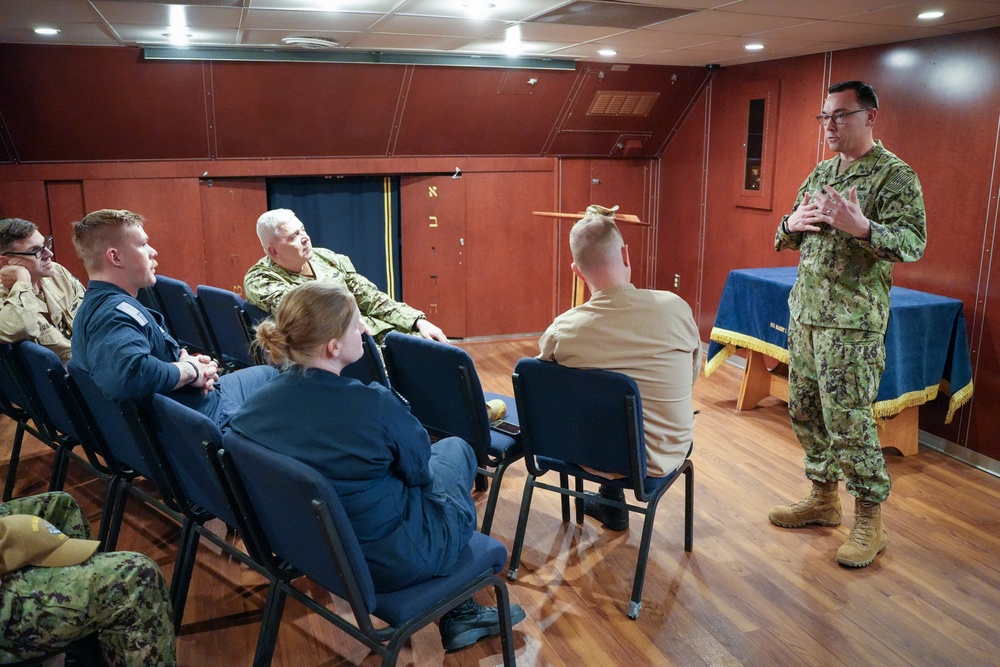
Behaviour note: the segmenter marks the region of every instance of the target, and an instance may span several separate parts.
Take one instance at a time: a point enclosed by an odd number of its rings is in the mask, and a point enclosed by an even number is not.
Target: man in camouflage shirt
[[[302,222],[288,209],[275,209],[260,216],[257,223],[257,233],[266,255],[247,271],[244,285],[246,297],[250,303],[272,314],[287,292],[296,286],[314,280],[335,282],[347,288],[355,297],[367,329],[379,343],[390,330],[418,334],[425,338],[447,342],[447,338],[441,330],[426,319],[424,313],[392,299],[363,276],[357,273],[348,257],[323,248],[314,248]]]
[[[46,520],[38,524],[43,528],[50,524],[72,540],[90,540],[91,526],[72,497],[61,491],[0,502],[0,543],[3,549],[0,560],[0,665],[44,655],[88,636],[96,635],[104,660],[114,667],[169,667],[175,665],[174,630],[170,615],[169,594],[161,572],[154,562],[142,554],[127,552],[94,553],[95,542],[81,554],[82,544],[75,544],[75,558],[60,554],[62,560],[56,564],[56,552],[47,547],[42,550],[26,547],[27,540],[14,536],[15,528],[2,522],[13,521],[12,515],[31,515]]]
[[[889,495],[890,481],[880,446],[872,409],[884,367],[884,336],[887,324],[893,262],[915,261],[922,256],[926,242],[926,219],[921,188],[914,170],[872,138],[879,104],[873,87],[859,80],[831,85],[819,121],[824,128],[827,145],[839,155],[818,164],[800,188],[795,208],[781,220],[775,239],[775,249],[800,250],[798,277],[789,297],[789,410],[794,430],[805,452],[805,471],[814,488],[803,501],[770,509],[769,520],[780,527],[837,526],[842,517],[838,492],[838,480],[846,478],[848,492],[855,497],[855,526],[837,554],[838,563],[852,567],[867,567],[885,547],[888,539],[881,518],[880,505]]]

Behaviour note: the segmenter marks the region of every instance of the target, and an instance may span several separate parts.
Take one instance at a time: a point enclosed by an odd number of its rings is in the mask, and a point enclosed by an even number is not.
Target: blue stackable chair
[[[31,341],[22,341],[13,345],[10,358],[16,375],[21,381],[21,386],[31,390],[23,393],[35,423],[44,436],[46,442],[56,449],[56,455],[49,487],[49,491],[62,490],[70,461],[75,460],[97,476],[106,480],[110,472],[98,459],[87,438],[81,438],[77,432],[64,397],[58,386],[65,381],[66,371],[60,358],[51,350]],[[80,458],[73,451],[80,445],[87,459]]]
[[[106,398],[88,373],[84,371],[71,359],[67,366],[68,374],[67,378],[68,402],[75,406],[77,433],[90,435],[92,448],[100,453],[111,472],[108,499],[105,504],[99,536],[103,549],[109,551],[115,549],[129,493],[180,523],[184,521],[170,493],[171,487],[164,478],[155,462],[145,458],[133,430],[120,405]],[[139,476],[152,480],[163,498],[155,498],[132,483]]]
[[[361,359],[349,365],[342,370],[341,375],[359,380],[365,384],[377,383],[389,388],[390,384],[383,358],[378,346],[373,337],[367,333],[362,333],[362,339],[364,355]]]
[[[237,294],[228,290],[205,285],[197,285],[197,298],[212,346],[212,353],[224,366],[227,370],[236,370],[258,364],[250,348],[252,339],[248,336],[247,318],[244,308],[245,300]]]
[[[30,398],[31,393],[24,385],[14,359],[14,344],[0,344],[0,413],[4,414],[17,424],[9,458],[8,467],[1,499],[5,502],[11,499],[16,481],[24,435],[27,432],[56,450],[56,460],[50,480],[50,490],[55,490],[52,485],[58,481],[57,476],[60,455],[58,446],[51,442],[40,419],[33,413]]]
[[[518,436],[507,435],[491,428],[485,405],[486,400],[503,399],[509,409],[505,421],[515,424],[519,421],[513,398],[483,391],[471,357],[459,347],[391,331],[384,340],[386,365],[392,387],[409,402],[412,413],[431,434],[437,437],[457,436],[469,443],[476,453],[480,474],[493,478],[480,530],[486,535],[490,532],[503,476],[509,466],[523,456]],[[484,490],[483,479],[477,479],[477,490]]]
[[[516,580],[533,492],[536,487],[562,494],[563,522],[569,522],[569,496],[576,498],[576,522],[583,523],[583,480],[601,483],[632,492],[641,506],[601,499],[600,502],[644,515],[643,528],[628,615],[634,621],[641,611],[641,596],[657,507],[664,494],[681,475],[685,477],[684,550],[692,551],[694,483],[694,467],[689,458],[675,471],[666,477],[649,477],[646,473],[646,457],[640,394],[635,382],[625,374],[603,370],[580,370],[534,359],[521,359],[515,367],[513,381],[528,475],[526,479],[508,574],[510,580]],[[538,478],[551,470],[560,475],[560,486],[544,483]],[[624,476],[613,480],[588,472],[584,467]],[[569,476],[575,477],[575,490],[569,489]]]
[[[181,537],[170,590],[176,629],[180,628],[200,537],[205,537],[232,556],[267,577],[267,570],[258,560],[259,554],[247,555],[205,527],[206,522],[215,518],[221,519],[227,526],[235,528],[238,524],[235,510],[231,507],[228,495],[214,465],[206,455],[206,446],[214,452],[222,445],[222,434],[217,425],[208,417],[166,396],[156,394],[148,402],[139,403],[126,402],[121,405],[146,460],[154,462],[164,483],[169,486],[169,493],[183,516]]]
[[[161,312],[171,333],[180,345],[192,352],[213,354],[212,344],[207,331],[207,326],[203,320],[195,295],[188,284],[180,280],[158,274],[154,288],[158,300],[162,308]]]
[[[391,593],[377,593],[351,523],[331,483],[312,467],[266,448],[231,431],[224,436],[224,450],[217,452],[236,504],[240,507],[240,533],[261,551],[275,554],[268,564],[273,577],[253,666],[270,666],[285,600],[289,595],[382,656],[382,665],[393,666],[403,645],[412,634],[484,588],[493,586],[499,608],[504,665],[515,665],[508,593],[503,580],[497,575],[505,565],[507,553],[503,544],[476,532],[454,573]],[[350,604],[355,623],[333,612],[295,588],[292,581],[304,574]],[[376,628],[372,617],[388,623],[388,627]]]

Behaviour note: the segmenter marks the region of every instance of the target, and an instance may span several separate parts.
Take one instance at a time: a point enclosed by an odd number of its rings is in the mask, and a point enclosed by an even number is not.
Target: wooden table
[[[895,448],[905,456],[918,452],[919,406],[936,397],[940,389],[951,396],[946,423],[950,422],[954,412],[972,396],[971,368],[962,301],[917,291],[894,287],[890,293],[890,316],[886,336],[886,363],[874,409],[882,448]],[[788,401],[787,354],[788,295],[796,278],[796,267],[731,271],[724,289],[712,334],[706,369],[707,376],[732,354],[742,350],[747,357],[737,405],[738,410],[751,410],[769,395]]]

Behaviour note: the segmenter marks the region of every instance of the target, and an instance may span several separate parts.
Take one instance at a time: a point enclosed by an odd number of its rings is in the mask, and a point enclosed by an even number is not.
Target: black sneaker
[[[601,522],[603,526],[613,531],[623,531],[629,528],[629,510],[622,508],[608,506],[591,499],[584,499],[584,514],[592,517]],[[624,494],[619,490],[611,498],[604,494],[592,493],[586,494],[595,498],[601,496],[611,500],[624,501]]]
[[[439,625],[443,646],[446,651],[453,651],[470,645],[482,638],[500,634],[501,630],[497,608],[482,606],[470,598],[440,618]],[[512,604],[510,608],[511,626],[515,625],[527,617],[520,605]]]

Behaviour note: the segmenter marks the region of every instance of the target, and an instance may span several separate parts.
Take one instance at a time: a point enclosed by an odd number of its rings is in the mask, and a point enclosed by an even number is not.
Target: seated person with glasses
[[[453,572],[476,527],[476,509],[470,494],[476,472],[476,457],[470,445],[458,437],[445,438],[431,446],[427,432],[395,393],[375,383],[368,385],[341,375],[341,370],[362,357],[363,322],[354,296],[345,288],[331,282],[311,282],[289,290],[273,316],[257,326],[257,341],[285,370],[246,401],[230,425],[239,434],[268,448],[312,466],[332,482],[356,533],[377,591],[391,592]],[[497,608],[480,606],[471,598],[442,617],[439,624],[443,647],[448,651],[468,646],[481,638],[501,633]],[[519,606],[511,605],[512,625],[526,616]]]
[[[72,321],[84,296],[84,286],[62,266],[53,261],[52,236],[43,237],[34,223],[18,218],[0,219],[0,342],[8,343],[23,340],[30,340],[50,349],[66,363],[71,354]]]

